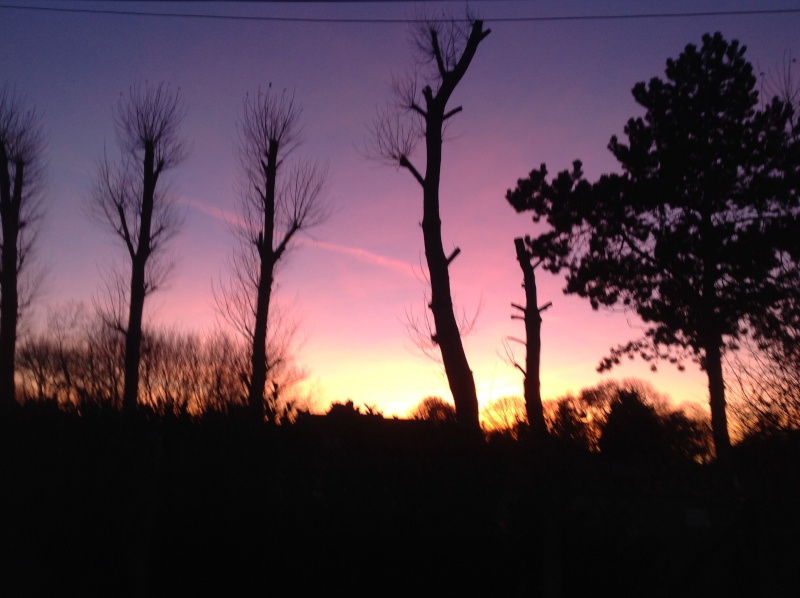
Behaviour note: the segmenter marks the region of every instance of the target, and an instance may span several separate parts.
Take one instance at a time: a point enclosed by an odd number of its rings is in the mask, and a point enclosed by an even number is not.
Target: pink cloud
[[[184,204],[203,213],[223,222],[226,224],[236,228],[246,228],[246,224],[238,214],[233,211],[215,207],[207,204],[200,201],[185,197],[181,197],[179,202]]]
[[[302,239],[301,242],[305,244],[329,251],[350,256],[361,262],[398,272],[404,275],[418,279],[420,278],[420,272],[412,264],[391,258],[360,248],[353,247],[312,239]]]
[[[298,242],[324,250],[350,256],[361,262],[391,270],[416,279],[421,278],[420,268],[415,268],[412,264],[391,258],[360,248],[306,238],[300,238]],[[188,206],[236,228],[246,228],[246,224],[239,215],[233,211],[215,207],[194,199],[184,197],[179,200]]]

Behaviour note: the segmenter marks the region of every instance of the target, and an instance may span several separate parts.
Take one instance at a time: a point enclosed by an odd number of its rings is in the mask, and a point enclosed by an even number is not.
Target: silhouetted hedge
[[[109,409],[80,415],[61,411],[51,404],[37,402],[1,414],[0,464],[4,493],[0,595],[157,596],[299,594],[315,591],[356,595],[442,594],[495,595],[541,595],[547,587],[558,587],[562,596],[604,595],[711,596],[721,588],[732,597],[756,587],[776,595],[795,587],[796,572],[787,563],[798,561],[798,515],[797,438],[739,447],[730,462],[737,484],[728,483],[730,471],[685,460],[659,464],[567,450],[552,442],[533,451],[524,441],[477,442],[427,423],[371,417],[344,418],[306,417],[294,425],[257,427],[247,419],[166,417],[144,412],[131,419]]]

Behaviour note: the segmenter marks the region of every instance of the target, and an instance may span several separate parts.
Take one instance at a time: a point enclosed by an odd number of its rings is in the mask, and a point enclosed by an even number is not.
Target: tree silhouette
[[[163,174],[185,158],[186,146],[178,130],[186,111],[179,90],[173,90],[164,82],[154,86],[146,83],[131,86],[127,95],[122,94],[114,110],[114,118],[118,143],[122,153],[121,162],[112,164],[106,155],[100,164],[92,199],[93,214],[112,231],[124,244],[130,263],[130,282],[126,289],[120,288],[127,303],[127,319],[124,313],[114,314],[114,326],[125,334],[125,366],[123,408],[129,412],[136,410],[139,387],[144,299],[162,283],[166,272],[163,261],[159,260],[166,244],[180,229],[182,219],[164,190]]]
[[[539,308],[535,273],[535,269],[541,264],[542,260],[532,263],[534,256],[526,245],[524,238],[515,238],[516,256],[523,274],[523,285],[526,297],[526,306],[511,303],[522,315],[512,315],[512,319],[522,319],[525,325],[525,339],[526,355],[524,367],[511,357],[512,364],[523,373],[524,379],[524,394],[526,413],[533,439],[539,441],[545,439],[548,433],[541,396],[540,377],[541,349],[541,313],[552,305],[550,301]]]
[[[2,254],[0,258],[0,403],[13,403],[16,397],[15,380],[15,361],[18,321],[21,310],[29,299],[21,276],[29,264],[37,222],[41,216],[41,197],[44,142],[39,114],[33,109],[27,108],[23,99],[6,83],[0,90],[0,248]]]
[[[646,111],[645,116],[630,119],[625,128],[627,145],[613,136],[608,146],[622,167],[622,174],[604,175],[590,187],[581,177],[579,162],[572,173],[561,173],[552,186],[544,182],[545,169],[534,171],[526,182],[530,192],[515,198],[517,210],[534,209],[536,219],[544,217],[552,229],[530,241],[533,248],[544,246],[550,253],[552,270],[567,269],[567,291],[588,298],[593,306],[618,306],[635,311],[647,326],[644,337],[612,349],[598,369],[605,370],[619,363],[624,355],[639,355],[649,360],[667,359],[676,364],[687,356],[697,361],[708,375],[713,434],[717,456],[723,459],[729,448],[722,355],[742,333],[744,322],[754,319],[787,291],[776,279],[783,251],[795,251],[800,236],[789,234],[799,212],[794,147],[788,131],[791,108],[776,97],[758,109],[758,94],[751,66],[744,58],[745,48],[736,41],[726,42],[719,33],[704,36],[701,48],[689,44],[676,60],[667,60],[666,80],[654,78],[633,88],[633,96]],[[559,193],[538,193],[557,187]]]
[[[524,401],[521,397],[515,396],[506,396],[494,400],[487,404],[481,411],[481,416],[486,434],[507,435],[513,438],[518,438],[520,426],[526,424],[526,411]]]
[[[442,239],[439,190],[441,174],[443,130],[450,119],[462,110],[461,106],[448,109],[448,101],[469,67],[479,45],[490,33],[481,20],[470,20],[469,25],[454,21],[433,21],[422,24],[416,32],[415,39],[421,62],[433,66],[433,73],[428,83],[423,86],[420,99],[415,80],[398,89],[402,110],[419,119],[409,127],[400,114],[386,113],[379,115],[374,124],[374,145],[372,153],[409,171],[423,189],[423,211],[422,228],[431,292],[430,309],[436,326],[430,339],[440,347],[444,367],[455,404],[459,425],[474,432],[480,431],[477,396],[473,375],[466,357],[452,301],[449,266],[461,251],[457,247],[449,256],[445,254]],[[425,138],[426,166],[424,174],[413,165],[410,157],[420,136]]]
[[[124,346],[122,337],[114,330],[108,327],[99,315],[90,316],[81,303],[69,302],[48,310],[45,330],[27,336],[18,350],[18,371],[21,381],[21,392],[23,399],[53,399],[60,405],[74,407],[80,411],[88,406],[109,405],[117,409],[121,406],[124,373],[122,367],[124,360]]]
[[[566,259],[582,232],[573,212],[558,213],[567,204],[572,204],[584,197],[589,186],[582,178],[581,164],[576,161],[572,172],[563,172],[551,183],[546,182],[547,170],[545,165],[531,172],[528,179],[519,180],[516,189],[507,191],[506,198],[517,211],[534,211],[534,221],[538,223],[543,215],[547,216],[549,229],[535,238],[527,237],[514,239],[517,260],[523,273],[523,286],[526,296],[526,306],[512,304],[522,315],[511,315],[516,319],[523,319],[525,326],[526,359],[524,367],[514,360],[508,347],[507,352],[513,365],[523,373],[526,411],[534,438],[542,439],[548,433],[540,389],[541,335],[541,313],[551,306],[550,302],[539,307],[535,271],[538,266],[556,273],[566,264]],[[571,413],[566,406],[561,414],[566,417]]]
[[[800,320],[789,318],[789,313],[782,312],[780,316],[788,318],[781,324],[780,335],[767,338],[746,338],[739,342],[737,351],[729,358],[726,374],[732,380],[731,389],[733,411],[745,435],[766,435],[789,432],[800,428]]]
[[[429,396],[424,399],[410,411],[409,415],[410,419],[431,421],[439,425],[451,424],[456,422],[456,414],[454,406],[450,403],[437,396]]]
[[[242,333],[250,346],[250,374],[248,382],[248,405],[255,419],[263,422],[265,415],[265,389],[268,373],[287,359],[287,338],[280,339],[277,315],[271,305],[276,270],[297,234],[323,222],[327,216],[327,208],[324,202],[323,187],[328,167],[315,162],[298,161],[290,168],[284,162],[300,142],[300,108],[286,91],[276,94],[269,86],[266,91],[246,96],[239,119],[239,162],[242,173],[242,188],[239,205],[241,225],[236,231],[240,240],[238,251],[234,254],[231,284],[221,290],[216,299],[225,319]],[[275,418],[274,401],[267,401],[270,421]],[[275,385],[273,394],[277,395],[279,388]]]
[[[600,451],[607,454],[623,456],[630,456],[639,455],[648,456],[663,452],[665,444],[664,431],[659,417],[654,408],[645,402],[637,392],[621,389],[616,398],[612,401],[607,418],[603,424],[599,444]]]

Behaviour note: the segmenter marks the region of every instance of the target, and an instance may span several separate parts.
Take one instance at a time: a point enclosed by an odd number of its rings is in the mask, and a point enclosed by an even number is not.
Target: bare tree
[[[552,305],[550,301],[539,308],[535,273],[535,269],[542,264],[542,259],[533,264],[534,254],[527,248],[523,238],[515,238],[516,255],[523,274],[523,288],[525,289],[526,301],[525,307],[512,302],[512,307],[518,310],[522,315],[512,315],[512,319],[522,319],[525,325],[526,337],[524,342],[526,349],[525,366],[520,365],[514,358],[509,348],[507,353],[512,364],[521,371],[524,377],[524,393],[526,413],[533,439],[539,441],[548,435],[541,395],[540,374],[541,352],[541,313]]]
[[[82,305],[78,303],[65,303],[56,309],[52,308],[48,310],[47,325],[46,331],[28,335],[18,349],[17,358],[18,373],[22,380],[22,396],[24,400],[34,399],[38,400],[53,399],[63,405],[69,404],[78,405],[80,397],[77,373],[81,350],[78,332],[86,317]]]
[[[374,140],[370,153],[408,170],[423,189],[423,214],[422,227],[427,264],[431,287],[431,299],[429,306],[433,315],[435,329],[429,337],[441,350],[443,363],[455,404],[459,425],[476,432],[480,430],[477,395],[473,375],[466,357],[452,300],[449,266],[461,251],[457,247],[449,256],[445,254],[442,239],[439,190],[441,174],[443,132],[449,119],[461,111],[462,107],[448,108],[448,101],[470,64],[480,43],[490,32],[480,20],[471,20],[467,23],[456,21],[435,21],[424,24],[416,31],[415,40],[420,62],[432,65],[432,74],[418,95],[416,82],[397,85],[400,101],[400,111],[387,111],[378,115],[373,124]],[[424,174],[413,165],[411,158],[417,139],[425,138],[426,166]],[[409,124],[406,117],[417,118]]]
[[[430,421],[438,425],[449,425],[456,422],[456,413],[453,404],[448,402],[441,398],[436,396],[430,396],[425,398],[409,412],[409,419]]]
[[[119,163],[111,163],[106,155],[100,164],[92,200],[93,213],[123,242],[130,264],[130,283],[127,289],[127,321],[115,323],[125,334],[125,367],[123,407],[126,411],[136,410],[138,396],[142,337],[144,299],[163,282],[167,267],[162,258],[165,246],[181,228],[182,218],[166,192],[162,175],[185,158],[187,147],[178,129],[186,112],[179,90],[173,90],[166,82],[153,85],[145,83],[132,86],[127,94],[122,94],[114,110],[117,139],[122,155]]]
[[[524,402],[522,398],[517,396],[506,396],[494,400],[487,404],[481,411],[481,418],[483,422],[485,433],[492,434],[506,435],[518,439],[520,427],[527,423]]]
[[[727,373],[733,381],[730,390],[732,408],[739,427],[740,436],[765,435],[787,432],[800,429],[800,345],[796,342],[800,337],[800,326],[787,320],[781,336],[776,339],[755,339],[750,336],[741,340],[737,351],[727,357]]]
[[[239,246],[233,255],[231,281],[217,293],[217,302],[223,317],[244,335],[251,347],[248,405],[256,421],[275,420],[275,403],[280,390],[278,381],[273,381],[272,395],[265,400],[265,390],[269,372],[279,366],[287,357],[284,350],[270,350],[280,345],[281,334],[275,334],[279,324],[271,304],[277,267],[297,234],[322,223],[329,213],[322,194],[328,166],[315,162],[297,161],[290,166],[284,162],[301,141],[300,117],[301,109],[289,92],[275,93],[271,87],[245,97],[238,122],[241,181],[239,212],[242,222],[236,232],[239,238]]]
[[[19,316],[29,297],[25,293],[23,276],[29,261],[35,236],[36,224],[42,213],[42,175],[44,143],[40,117],[36,110],[27,108],[24,99],[6,83],[0,90],[0,248],[2,255],[0,259],[0,401],[7,404],[15,402],[15,354],[17,341]]]

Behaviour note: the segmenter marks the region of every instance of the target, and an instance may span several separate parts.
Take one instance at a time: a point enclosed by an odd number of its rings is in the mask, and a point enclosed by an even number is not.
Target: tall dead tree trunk
[[[434,91],[429,84],[422,89],[423,107],[411,96],[409,108],[423,119],[426,150],[426,167],[424,177],[412,164],[402,141],[396,137],[387,142],[378,130],[378,145],[380,153],[398,160],[399,165],[409,170],[423,188],[423,215],[422,226],[426,258],[431,287],[430,307],[435,327],[431,340],[439,346],[445,371],[454,400],[459,425],[473,431],[480,430],[477,395],[473,375],[466,357],[452,301],[449,266],[460,251],[457,247],[449,256],[445,254],[442,239],[439,196],[442,155],[442,134],[446,121],[461,111],[461,107],[446,109],[449,99],[468,68],[481,41],[489,35],[490,30],[483,30],[483,21],[475,20],[472,24],[460,55],[456,54],[454,39],[448,39],[445,44],[440,43],[439,32],[435,25],[425,31],[426,37],[419,40],[435,64],[439,87]]]
[[[512,303],[512,307],[522,312],[522,316],[511,316],[524,320],[526,335],[526,356],[524,368],[515,363],[516,367],[524,374],[524,392],[526,411],[532,437],[536,441],[540,441],[548,436],[541,396],[540,381],[541,335],[541,313],[552,305],[550,302],[538,308],[538,297],[534,270],[536,265],[532,264],[533,254],[526,248],[524,238],[515,238],[516,255],[523,274],[523,286],[525,290],[526,302],[525,307]]]

